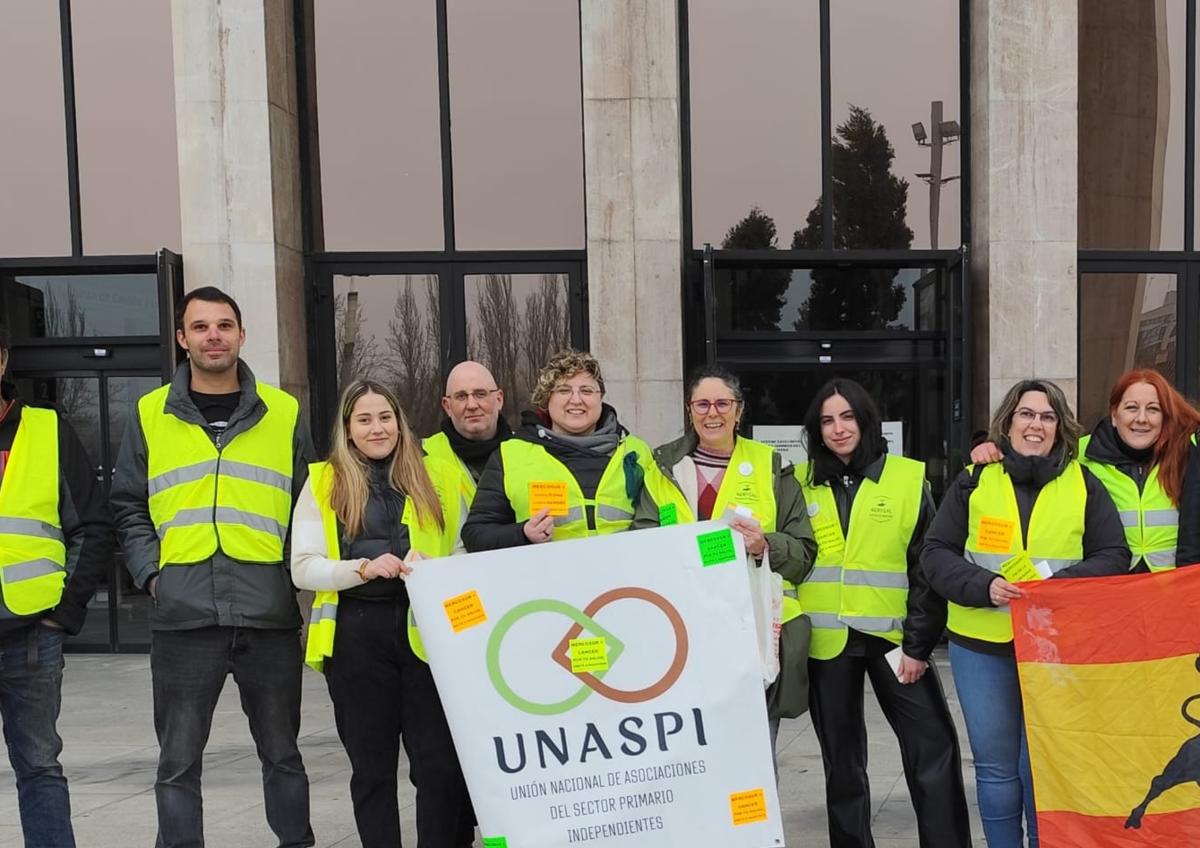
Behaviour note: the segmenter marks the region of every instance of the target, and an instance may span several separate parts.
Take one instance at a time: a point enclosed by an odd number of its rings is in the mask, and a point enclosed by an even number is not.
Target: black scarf
[[[513,433],[507,421],[502,417],[498,417],[495,435],[491,439],[476,440],[468,439],[457,431],[449,417],[444,417],[440,429],[447,437],[454,452],[468,467],[477,480],[488,460],[502,442],[512,437]]]
[[[1015,485],[1030,485],[1039,490],[1061,474],[1066,464],[1063,460],[1063,450],[1061,445],[1055,447],[1048,456],[1027,456],[1017,453],[1006,437],[1002,442],[1003,465]]]

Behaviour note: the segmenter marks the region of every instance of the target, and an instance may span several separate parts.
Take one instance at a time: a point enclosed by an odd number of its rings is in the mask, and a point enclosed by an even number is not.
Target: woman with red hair
[[[1192,438],[1200,427],[1200,414],[1157,370],[1139,369],[1124,373],[1114,384],[1109,401],[1109,415],[1098,422],[1091,434],[1080,440],[1080,460],[1107,489],[1120,515],[1132,556],[1131,571],[1139,572],[1164,570],[1200,561],[1200,455]],[[972,450],[972,461],[979,463],[995,461],[1000,458],[994,445],[987,443]]]

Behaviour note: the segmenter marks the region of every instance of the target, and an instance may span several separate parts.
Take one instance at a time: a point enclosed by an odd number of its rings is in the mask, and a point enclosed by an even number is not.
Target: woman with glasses
[[[1130,554],[1118,514],[1106,489],[1078,460],[1081,429],[1059,387],[1048,380],[1021,380],[1008,391],[993,416],[989,436],[1004,455],[998,464],[968,466],[951,485],[929,530],[922,553],[922,565],[934,590],[949,601],[950,662],[974,758],[979,809],[989,848],[1016,848],[1023,845],[1022,817],[1024,813],[1031,848],[1038,846],[1036,812],[1008,604],[1023,593],[1014,583],[1037,578],[1038,569],[1057,578],[1119,574],[1129,570]]]
[[[807,661],[809,622],[802,616],[795,587],[809,571],[816,548],[803,498],[790,466],[784,468],[781,456],[772,447],[738,435],[737,431],[745,408],[740,381],[726,369],[709,365],[693,372],[686,388],[686,408],[689,426],[682,437],[656,448],[634,522],[635,529],[725,517],[728,511],[731,525],[742,536],[747,554],[760,564],[765,561],[784,581],[779,677],[767,695],[773,743],[782,717],[795,718],[807,709]]]
[[[868,848],[873,845],[864,706],[864,680],[870,678],[874,695],[897,738],[922,848],[969,848],[971,842],[958,739],[938,675],[929,658],[944,630],[947,604],[930,590],[920,566],[920,545],[934,513],[922,461],[887,454],[878,405],[859,383],[836,377],[818,391],[805,415],[805,439],[810,461],[796,469],[818,545],[814,567],[800,587],[799,602],[813,623],[809,655],[810,713],[823,758],[828,826],[832,848]]]
[[[556,354],[539,373],[531,398],[534,411],[525,413],[515,438],[504,441],[486,465],[461,536],[464,546],[471,552],[599,535],[624,530],[630,525],[650,460],[650,447],[621,426],[616,411],[604,402],[604,381],[598,361],[587,352],[568,350]]]

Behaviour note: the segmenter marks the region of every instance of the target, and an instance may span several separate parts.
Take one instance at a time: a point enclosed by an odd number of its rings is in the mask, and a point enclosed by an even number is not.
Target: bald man
[[[460,363],[451,370],[441,402],[445,417],[439,431],[423,441],[426,452],[456,463],[463,469],[463,492],[469,506],[474,497],[478,480],[488,459],[501,443],[512,436],[511,428],[500,415],[505,397],[490,371],[480,363],[468,360]]]

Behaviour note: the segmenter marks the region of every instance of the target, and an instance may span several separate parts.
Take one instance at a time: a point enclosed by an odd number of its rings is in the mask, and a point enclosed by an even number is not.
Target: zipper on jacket
[[[216,518],[219,488],[219,482],[220,466],[223,453],[223,446],[222,442],[224,430],[214,435],[214,444],[218,455],[216,465],[214,471],[214,500],[212,510],[212,521],[215,534],[217,538],[217,551],[223,551],[219,528]]]

